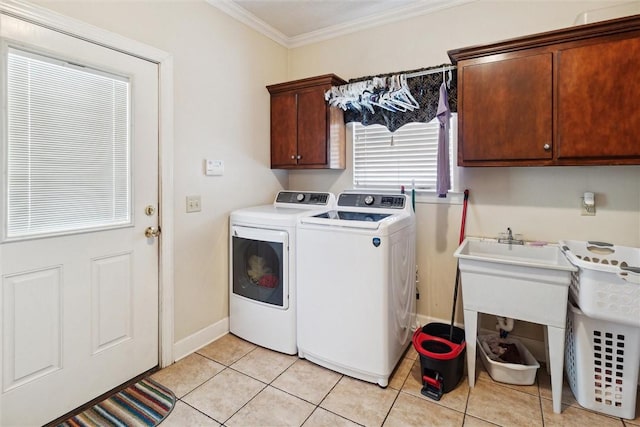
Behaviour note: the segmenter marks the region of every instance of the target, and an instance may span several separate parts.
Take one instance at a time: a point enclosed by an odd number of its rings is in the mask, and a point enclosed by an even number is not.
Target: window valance
[[[392,132],[410,122],[428,122],[435,118],[437,114],[440,95],[439,91],[443,81],[447,82],[451,77],[448,87],[448,97],[450,112],[457,112],[457,74],[455,70],[442,72],[443,69],[451,68],[450,63],[442,65],[396,73],[350,79],[348,83],[362,82],[376,78],[389,78],[403,74],[407,77],[406,84],[412,96],[418,104],[419,108],[403,111],[393,111],[375,106],[371,110],[366,108],[359,109],[353,108],[346,108],[344,115],[345,123],[358,122],[364,125],[380,124],[386,127]]]

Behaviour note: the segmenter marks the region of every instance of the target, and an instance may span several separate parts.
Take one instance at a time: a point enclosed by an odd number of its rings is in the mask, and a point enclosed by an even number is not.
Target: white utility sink
[[[571,274],[578,269],[570,263],[557,245],[534,246],[499,243],[495,240],[472,238],[466,238],[453,255],[458,258],[461,277],[464,309],[494,314],[564,328],[566,317],[566,307]]]
[[[570,263],[557,245],[536,246],[500,243],[492,239],[466,238],[453,255],[458,258],[463,300],[465,331],[467,347],[467,369],[469,376],[469,386],[473,388],[475,380],[475,369],[477,322],[479,312],[518,319],[545,325],[545,334],[548,352],[547,359],[551,374],[553,405],[554,412],[559,413],[561,409],[561,395],[564,357],[564,345],[568,291],[572,273],[578,269]]]
[[[548,245],[540,246],[500,243],[492,239],[479,239],[467,238],[453,255],[461,259],[481,261],[491,263],[508,264],[522,267],[543,268],[571,271],[577,271],[575,266],[570,263],[557,245]]]

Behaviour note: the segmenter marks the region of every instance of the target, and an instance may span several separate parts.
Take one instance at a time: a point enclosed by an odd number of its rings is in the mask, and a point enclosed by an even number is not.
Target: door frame
[[[158,146],[159,214],[158,222],[163,232],[159,241],[159,355],[159,366],[163,368],[173,363],[174,320],[174,246],[173,225],[174,221],[173,202],[173,131],[173,55],[153,47],[36,5],[20,0],[0,0],[0,13],[11,16],[54,30],[155,63],[159,69],[159,113]]]

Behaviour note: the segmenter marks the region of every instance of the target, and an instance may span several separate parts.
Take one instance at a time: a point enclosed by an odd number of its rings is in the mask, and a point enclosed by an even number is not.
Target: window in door
[[[7,74],[6,84],[7,128],[3,167],[7,177],[4,190],[5,209],[4,240],[11,240],[126,226],[132,223],[131,200],[130,85],[129,78],[19,49],[9,47],[6,58]]]

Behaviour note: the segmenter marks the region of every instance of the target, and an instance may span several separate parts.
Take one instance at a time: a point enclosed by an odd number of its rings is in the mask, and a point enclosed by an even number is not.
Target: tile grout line
[[[224,371],[224,370],[228,368],[227,366],[220,364],[225,367],[221,370],[199,384],[192,389],[187,392],[183,394],[184,395],[178,399],[181,400],[185,403],[188,403],[182,399],[195,391],[214,378]]]
[[[397,400],[400,395],[400,390],[397,390],[397,393],[394,399],[380,425],[382,427],[388,418]]]
[[[239,371],[231,366],[255,350],[255,348],[236,360],[230,365],[222,365],[226,368],[233,370],[233,371],[265,384],[265,386],[254,396],[233,414],[223,423],[220,423],[223,425],[252,401],[269,386],[288,395],[308,403],[314,406],[314,408],[309,415],[305,419],[300,426],[302,426],[311,416],[316,409],[320,408],[341,418],[359,425],[362,425],[350,419],[323,408],[320,407],[320,405],[337,385],[344,376],[343,374],[334,385],[325,395],[318,405],[301,397],[279,388],[273,385],[273,382],[291,368],[297,361],[297,360],[292,363],[282,372],[275,377],[271,382],[267,383],[246,373]],[[299,358],[298,360],[307,360]]]
[[[536,374],[536,382],[538,393],[538,400],[540,408],[542,427],[546,426],[545,425],[545,421],[543,404],[538,376]],[[562,407],[562,402],[561,404],[561,409]]]
[[[249,377],[264,384],[264,387],[263,387],[253,396],[244,404],[239,408],[221,424],[225,424],[227,422],[232,418],[239,412],[244,408],[251,402],[270,385],[251,377]]]
[[[198,353],[202,356],[217,363],[221,364],[225,368],[220,371],[185,395],[185,396],[192,392],[222,372],[226,369],[230,369],[230,370],[240,374],[244,375],[261,383],[265,385],[257,393],[224,421],[220,422],[212,417],[209,417],[222,426],[227,422],[250,402],[265,389],[269,385],[262,381],[255,378],[251,376],[232,368],[233,363],[234,364],[254,351],[259,347],[255,346],[250,350],[228,364],[211,358],[206,355]]]
[[[214,418],[203,412],[197,408],[191,405],[187,402],[182,400],[183,399],[177,399],[194,410],[208,418],[217,423],[221,425],[223,425],[223,423]]]
[[[223,369],[209,377],[177,399],[196,411],[217,423],[216,419],[210,416],[183,400],[185,398],[221,373],[227,368],[235,372],[257,381],[263,385],[256,394],[229,417],[226,421],[227,422],[269,387],[307,403],[312,406],[311,413],[302,420],[300,425],[304,425],[319,408],[341,419],[360,425],[356,422],[321,406],[335,390],[338,385],[346,376],[342,374],[329,390],[322,397],[317,404],[288,391],[282,389],[273,385],[276,380],[280,378],[294,366],[298,360],[306,360],[299,358],[294,361],[267,383],[249,374],[240,371],[232,366],[261,347],[255,346],[228,364],[219,361],[197,351],[194,353],[207,360],[221,365]],[[544,405],[553,400],[542,394],[548,393],[546,381],[540,375],[536,375],[535,392],[529,388],[525,390],[488,379],[485,381],[490,381],[494,384],[506,389],[511,393],[515,391],[521,394],[538,397],[541,425],[546,426]],[[396,393],[394,398],[382,421],[381,425],[388,421],[391,413],[398,402],[401,393],[415,397],[414,393],[404,390],[412,372],[411,367],[406,374],[397,380],[401,383],[399,388],[391,387]],[[463,426],[466,421],[477,418],[497,426],[495,422],[476,417],[468,413],[471,395],[471,389],[467,389],[465,404],[462,411],[441,404],[441,407],[463,414],[462,420]],[[624,427],[640,427],[640,425],[636,425],[632,419],[628,421],[619,417],[607,415],[607,417],[617,420]],[[573,407],[581,411],[594,413],[598,415],[606,415],[594,410],[584,408],[578,404],[565,404],[561,401],[561,406]],[[401,360],[408,359],[419,363],[418,359],[407,357],[409,350],[406,350]],[[219,424],[225,427],[225,422]],[[546,383],[543,388],[542,382]]]
[[[325,395],[321,401],[317,405],[316,409],[319,408],[328,412],[341,418],[349,421],[359,426],[363,426],[363,424],[339,414],[321,406],[321,405],[334,390],[343,378],[347,377],[346,375],[342,374],[340,374],[340,378],[338,380]],[[314,362],[309,362],[312,363]],[[324,368],[327,369],[329,368]]]
[[[464,409],[463,414],[463,427],[464,425],[468,414],[467,413],[469,402],[471,394],[471,388],[468,388],[467,393],[467,397],[466,397]],[[463,378],[467,378],[464,375],[463,373]],[[465,380],[468,381],[468,379]]]

